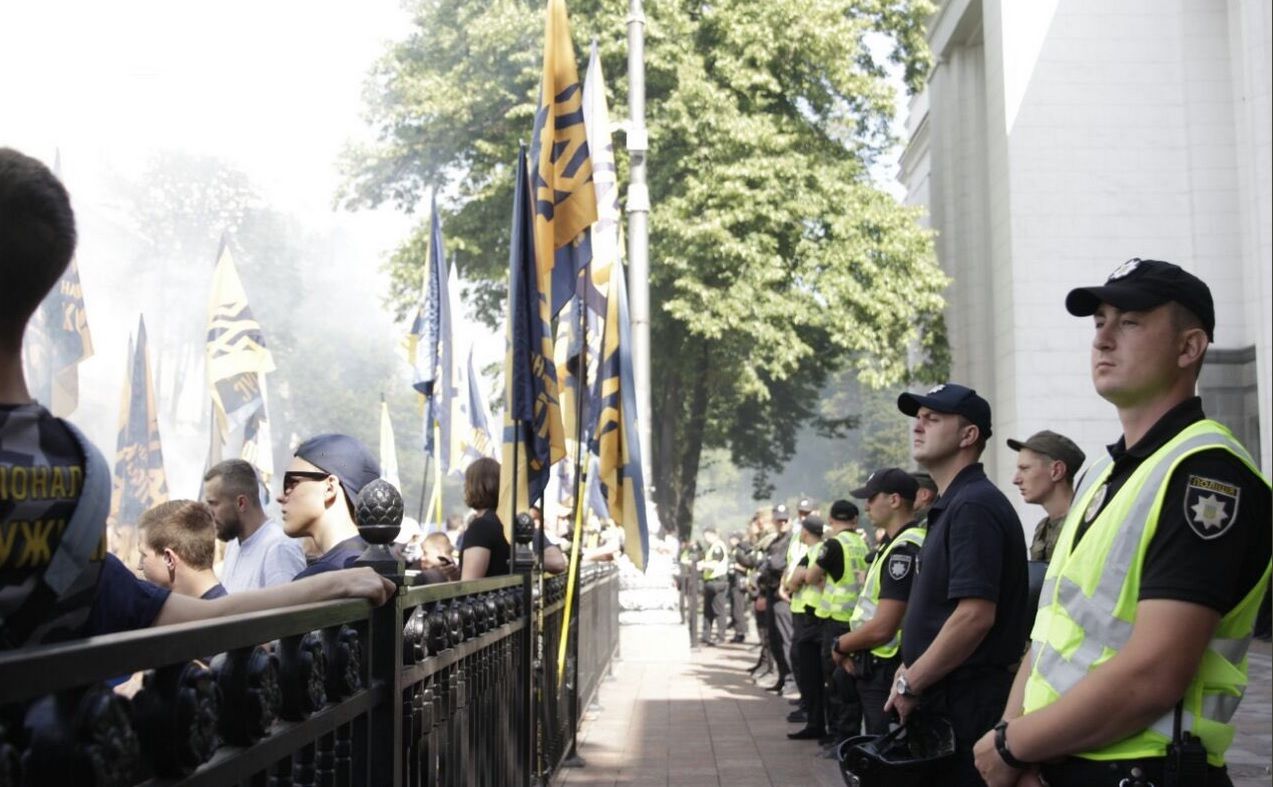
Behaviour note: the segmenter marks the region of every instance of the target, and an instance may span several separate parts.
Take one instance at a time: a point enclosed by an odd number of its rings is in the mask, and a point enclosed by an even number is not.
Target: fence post
[[[568,679],[569,693],[569,708],[570,722],[568,751],[561,764],[564,767],[584,767],[586,762],[577,752],[577,731],[581,720],[580,699],[579,629],[580,621],[580,610],[583,605],[581,571],[577,571],[574,576],[573,601],[567,632],[569,639],[567,644],[568,652],[565,674],[558,679]]]

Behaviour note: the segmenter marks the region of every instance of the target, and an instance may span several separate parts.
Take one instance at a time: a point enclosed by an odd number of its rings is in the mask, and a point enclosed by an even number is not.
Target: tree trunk
[[[675,484],[677,493],[675,516],[679,538],[688,538],[692,530],[694,501],[696,497],[697,478],[703,445],[709,396],[710,356],[707,342],[701,344],[701,361],[694,374],[693,395],[689,409],[681,415],[684,419],[680,444],[680,460],[676,469],[678,477]]]

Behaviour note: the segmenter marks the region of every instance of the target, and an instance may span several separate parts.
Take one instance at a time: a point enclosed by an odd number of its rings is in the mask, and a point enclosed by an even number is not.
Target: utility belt
[[[1075,757],[1069,757],[1057,764],[1044,764],[1040,769],[1048,787],[1233,787],[1226,768],[1206,765],[1204,774],[1183,781],[1174,775],[1169,775],[1169,757],[1161,757],[1129,760],[1099,761]]]
[[[900,653],[888,658],[882,658],[868,650],[854,652],[851,656],[855,671],[855,677],[864,681],[871,679],[878,671],[883,670],[890,676],[894,674],[901,663]]]

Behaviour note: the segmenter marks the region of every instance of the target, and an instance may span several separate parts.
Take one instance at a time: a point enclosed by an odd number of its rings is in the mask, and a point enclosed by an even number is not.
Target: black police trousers
[[[1110,761],[1097,761],[1069,756],[1059,763],[1041,766],[1042,774],[1050,787],[1125,787],[1129,785],[1152,784],[1156,787],[1164,787],[1166,759],[1162,758]],[[1226,768],[1208,767],[1206,781],[1202,784],[1178,785],[1178,787],[1233,787]],[[1135,781],[1138,774],[1140,781]]]
[[[860,734],[863,713],[855,679],[840,667],[836,666],[832,658],[832,651],[838,638],[849,631],[848,623],[826,618],[822,625],[822,639],[821,650],[823,679],[826,686],[826,700],[827,730],[839,740]]]
[[[792,665],[802,705],[807,715],[807,727],[825,731],[825,693],[820,653],[821,647],[821,620],[808,613],[793,614]]]
[[[879,735],[888,733],[891,714],[885,714],[884,707],[890,694],[897,669],[901,662],[900,655],[887,659],[880,659],[867,652],[855,655],[855,664],[856,674],[853,676],[860,699],[866,734]]]
[[[983,787],[984,783],[975,767],[972,751],[974,744],[1000,720],[1015,675],[1005,667],[964,667],[957,669],[937,684],[925,691],[921,699],[921,707],[927,712],[945,717],[951,721],[956,741],[956,754],[942,787]]]
[[[705,581],[703,585],[704,622],[702,634],[702,640],[707,641],[711,640],[713,623],[717,630],[717,641],[724,641],[726,637],[728,602],[728,583],[725,577]]]

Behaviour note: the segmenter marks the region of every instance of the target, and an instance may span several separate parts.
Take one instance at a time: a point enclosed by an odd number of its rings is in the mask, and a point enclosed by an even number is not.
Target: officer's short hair
[[[75,221],[68,194],[63,185],[44,164],[13,149],[0,147],[0,280],[5,284],[0,290],[0,344],[12,350],[18,350],[28,320],[70,263],[76,244]]]

